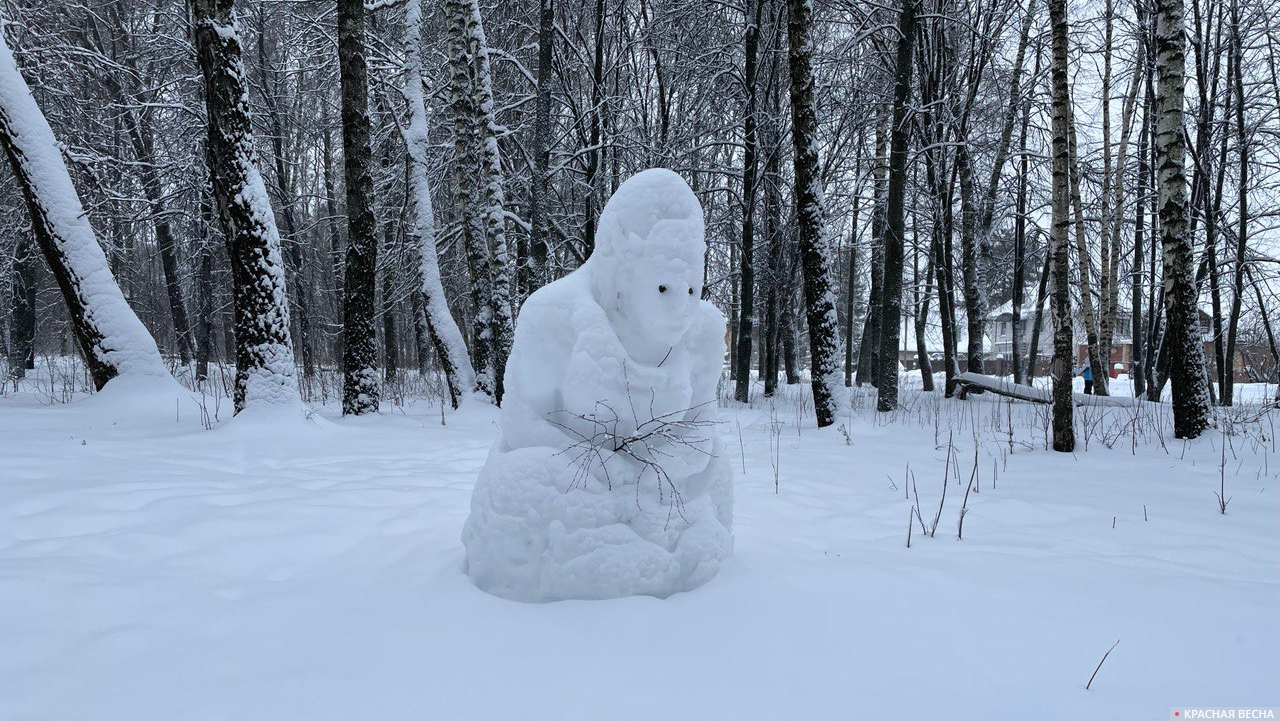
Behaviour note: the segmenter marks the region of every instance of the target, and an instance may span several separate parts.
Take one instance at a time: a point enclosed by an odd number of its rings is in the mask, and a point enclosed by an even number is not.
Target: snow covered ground
[[[669,598],[523,604],[488,596],[467,581],[459,537],[473,483],[495,433],[496,410],[473,403],[444,415],[429,401],[372,418],[340,419],[330,407],[295,425],[241,418],[206,431],[197,402],[145,402],[109,392],[72,404],[46,405],[36,392],[0,397],[0,717],[3,721],[426,719],[1163,719],[1171,705],[1276,706],[1280,701],[1280,459],[1273,419],[1250,422],[1257,409],[1232,413],[1227,448],[1219,429],[1186,445],[1169,437],[1159,409],[1093,409],[1079,419],[1081,446],[1074,456],[1045,452],[1045,409],[986,397],[953,402],[907,390],[905,410],[878,418],[862,394],[837,427],[817,432],[796,388],[772,405],[725,409],[725,429],[736,477],[736,555],[707,586]],[[946,495],[934,538],[922,531],[938,513],[948,456]],[[921,508],[907,549],[908,518],[917,494]],[[1119,639],[1089,690],[1083,689],[1101,657]],[[1231,501],[1222,516],[1214,494],[1222,482]],[[956,524],[971,476],[962,541]]]

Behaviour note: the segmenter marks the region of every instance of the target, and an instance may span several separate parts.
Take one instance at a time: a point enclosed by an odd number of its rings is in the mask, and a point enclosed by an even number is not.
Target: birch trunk
[[[1156,131],[1155,136],[1161,245],[1164,258],[1165,282],[1166,343],[1169,349],[1169,379],[1172,386],[1175,437],[1196,438],[1208,427],[1210,410],[1202,343],[1199,328],[1191,242],[1187,229],[1188,213],[1184,131],[1185,61],[1184,8],[1182,0],[1155,0],[1155,45],[1157,85]]]

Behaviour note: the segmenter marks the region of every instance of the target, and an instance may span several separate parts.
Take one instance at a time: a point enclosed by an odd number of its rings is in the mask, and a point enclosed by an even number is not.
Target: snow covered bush
[[[621,186],[602,212],[593,253],[579,270],[533,293],[522,307],[505,376],[506,394],[500,416],[500,435],[480,473],[463,533],[469,575],[480,589],[521,601],[610,598],[634,595],[668,596],[706,583],[732,553],[732,475],[717,432],[715,394],[725,351],[725,318],[701,297],[705,248],[702,208],[685,182],[673,172],[654,168],[636,175]]]

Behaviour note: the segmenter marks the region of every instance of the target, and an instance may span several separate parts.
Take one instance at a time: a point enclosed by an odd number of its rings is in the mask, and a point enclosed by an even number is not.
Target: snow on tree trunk
[[[497,135],[501,129],[496,122],[487,42],[478,5],[475,0],[449,0],[450,67],[454,106],[456,156],[455,169],[462,212],[464,243],[472,276],[472,295],[476,311],[474,338],[477,385],[480,391],[501,402],[506,359],[510,349],[514,331],[510,290],[510,268],[505,231],[506,213]]]
[[[1054,351],[1051,368],[1053,408],[1053,449],[1060,452],[1072,452],[1075,447],[1073,420],[1074,409],[1072,393],[1074,358],[1069,269],[1070,193],[1070,153],[1069,149],[1070,103],[1068,87],[1068,28],[1066,0],[1050,0],[1049,4],[1052,39],[1052,224],[1050,237],[1049,266],[1052,278],[1051,307]]]
[[[819,158],[817,124],[812,67],[813,42],[811,38],[812,0],[788,0],[788,26],[796,200],[798,223],[798,247],[804,282],[805,310],[809,330],[811,378],[818,427],[832,425],[844,391],[840,371],[840,332],[830,274],[831,265],[826,226],[825,207]]]
[[[345,259],[343,374],[343,415],[361,415],[377,411],[381,393],[375,320],[376,266],[378,248],[373,210],[373,185],[366,61],[364,51],[364,0],[338,0],[338,43],[342,100],[343,151],[347,209],[348,240]]]
[[[95,387],[100,390],[116,376],[170,377],[154,340],[127,303],[109,267],[65,165],[51,128],[36,104],[8,46],[0,32],[0,137],[29,209],[33,235],[53,272],[68,308],[74,333],[81,347]]]
[[[410,160],[409,187],[413,216],[411,231],[416,238],[417,267],[421,297],[429,336],[446,377],[452,405],[456,408],[462,397],[476,390],[475,372],[469,359],[463,335],[448,307],[440,273],[434,215],[427,172],[429,147],[428,124],[422,89],[421,30],[421,0],[408,0],[406,7],[405,52],[405,81],[403,92],[409,111],[408,123],[403,132]]]
[[[262,177],[256,165],[246,73],[243,65],[238,23],[232,0],[190,0],[197,54],[204,79],[209,131],[208,140],[212,186],[232,268],[236,359],[235,412],[271,406],[300,406],[280,239]]]
[[[1155,145],[1157,160],[1158,209],[1165,278],[1166,343],[1169,350],[1169,378],[1172,388],[1175,437],[1195,438],[1210,425],[1210,405],[1198,313],[1191,241],[1187,228],[1188,213],[1184,127],[1185,63],[1184,9],[1182,0],[1157,0],[1155,12],[1155,54],[1157,79]]]
[[[883,290],[880,300],[881,306],[880,366],[877,382],[878,393],[877,411],[886,412],[896,410],[898,395],[898,359],[904,262],[905,205],[910,127],[907,122],[907,106],[911,90],[916,9],[914,0],[904,0],[900,14],[890,146],[890,155],[884,248],[884,267]]]

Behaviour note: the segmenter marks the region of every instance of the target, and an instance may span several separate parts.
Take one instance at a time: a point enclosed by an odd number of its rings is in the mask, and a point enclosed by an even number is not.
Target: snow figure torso
[[[655,169],[642,172],[622,185],[601,214],[594,253],[578,271],[533,293],[522,307],[507,368],[499,437],[477,481],[463,535],[469,575],[480,588],[500,596],[526,601],[607,598],[635,595],[665,596],[696,587],[715,575],[721,562],[732,554],[732,473],[723,456],[716,416],[716,390],[725,351],[723,314],[701,298],[705,243],[701,208],[688,186],[673,172]]]

